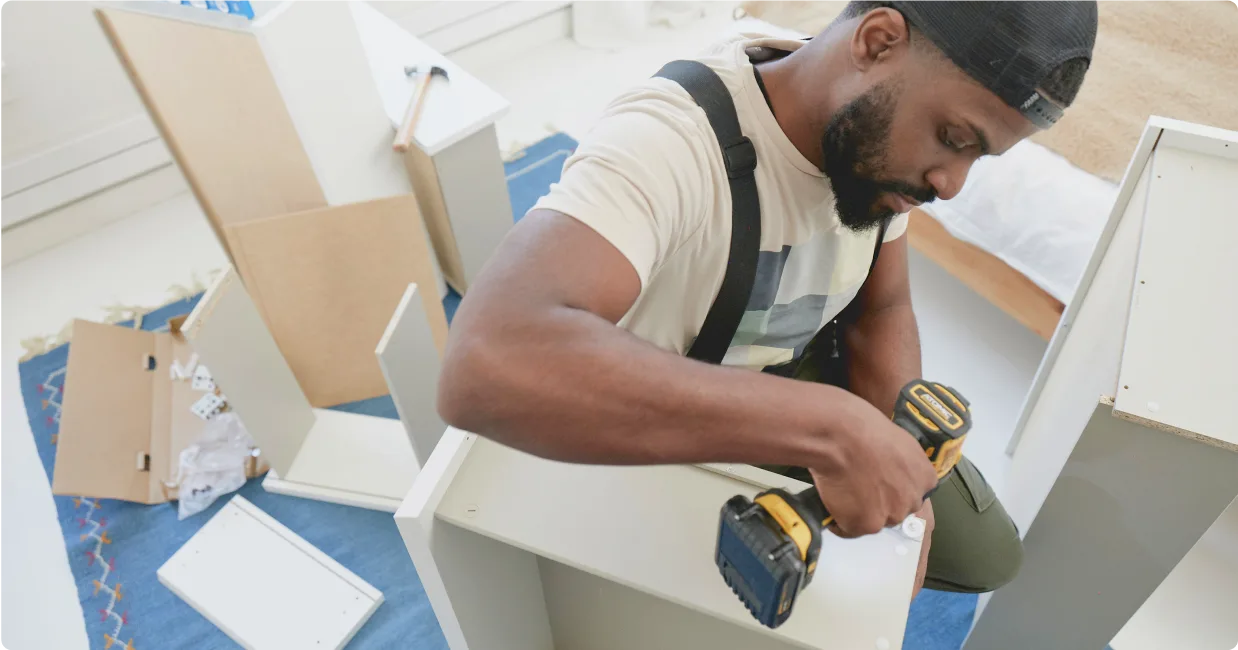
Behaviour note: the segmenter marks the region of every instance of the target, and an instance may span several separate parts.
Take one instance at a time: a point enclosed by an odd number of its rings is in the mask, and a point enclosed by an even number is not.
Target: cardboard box
[[[189,380],[172,380],[170,370],[174,359],[186,366],[194,352],[178,330],[184,318],[170,320],[170,332],[156,333],[76,319],[68,359],[52,487],[53,494],[117,499],[149,504],[162,503],[176,498],[176,488],[170,485],[176,478],[181,451],[196,440],[207,423],[192,413],[189,407],[206,393],[193,389]],[[264,464],[251,457],[246,472],[251,478],[267,470]]]

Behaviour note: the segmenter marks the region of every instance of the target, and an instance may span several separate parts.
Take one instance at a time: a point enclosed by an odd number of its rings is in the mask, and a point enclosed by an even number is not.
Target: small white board
[[[287,475],[280,475],[273,470],[264,478],[263,487],[270,492],[395,513],[420,471],[400,420],[315,408],[316,420]]]
[[[234,497],[157,571],[158,580],[243,647],[253,650],[295,648],[338,649],[344,647],[382,602],[383,594],[239,495]]]
[[[376,349],[376,355],[400,419],[404,426],[418,462],[423,463],[431,454],[447,427],[437,412],[437,395],[438,379],[441,369],[441,359],[428,323],[425,311],[417,295],[417,284],[409,284]]]

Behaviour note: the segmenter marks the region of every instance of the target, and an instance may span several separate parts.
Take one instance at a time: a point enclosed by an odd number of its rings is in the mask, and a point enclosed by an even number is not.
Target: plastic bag
[[[220,496],[238,490],[246,481],[246,465],[255,445],[252,438],[234,412],[226,412],[215,416],[208,421],[197,441],[184,449],[180,454],[178,478],[178,519],[182,520],[207,508]]]

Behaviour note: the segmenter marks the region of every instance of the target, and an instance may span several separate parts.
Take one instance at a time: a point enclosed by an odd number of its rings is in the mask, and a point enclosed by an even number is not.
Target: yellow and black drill
[[[813,487],[794,495],[777,488],[758,493],[752,501],[741,495],[732,498],[722,507],[716,551],[716,563],[724,579],[757,620],[767,627],[776,628],[790,617],[797,595],[812,580],[822,543],[822,531],[834,520],[820,499],[817,489]],[[893,414],[893,421],[915,437],[936,469],[939,481],[950,473],[961,457],[962,444],[972,423],[968,402],[956,391],[936,383],[914,380],[901,389]]]

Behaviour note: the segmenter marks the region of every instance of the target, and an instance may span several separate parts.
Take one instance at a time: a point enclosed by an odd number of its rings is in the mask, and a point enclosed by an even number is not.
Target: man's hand
[[[837,436],[837,463],[831,467],[812,468],[812,475],[823,502],[834,518],[833,530],[842,537],[856,537],[875,533],[887,527],[898,525],[909,515],[920,511],[924,505],[925,497],[937,484],[936,472],[915,438],[871,406],[861,403],[854,411],[855,420],[840,430],[842,435]]]

